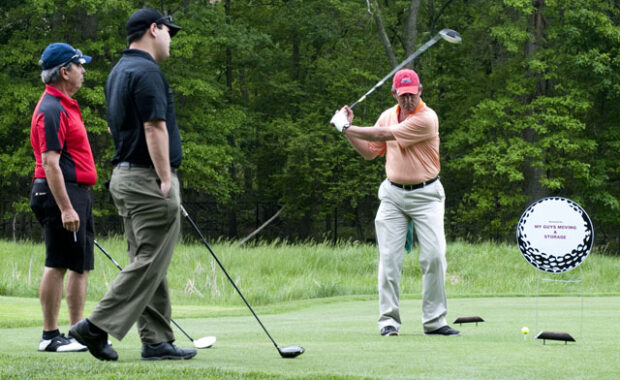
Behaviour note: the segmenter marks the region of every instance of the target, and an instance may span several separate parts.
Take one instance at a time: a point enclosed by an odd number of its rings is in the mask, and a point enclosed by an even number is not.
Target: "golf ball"
[[[529,332],[529,328],[525,326],[521,329],[522,334],[527,335]]]

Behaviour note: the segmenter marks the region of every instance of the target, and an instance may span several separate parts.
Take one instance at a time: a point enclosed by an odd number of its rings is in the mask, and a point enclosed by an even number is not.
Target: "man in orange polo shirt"
[[[337,112],[330,123],[348,138],[348,142],[367,160],[386,155],[385,169],[387,178],[379,188],[380,205],[375,220],[375,225],[380,255],[378,274],[378,284],[380,311],[378,326],[382,336],[396,336],[401,325],[399,309],[399,291],[404,247],[409,223],[413,220],[420,247],[420,256],[419,260],[423,275],[423,328],[426,335],[456,335],[461,334],[446,323],[447,303],[444,283],[446,270],[444,224],[444,213],[445,193],[439,178],[440,167],[438,118],[435,112],[421,100],[422,86],[415,71],[404,69],[397,72],[393,79],[392,94],[399,104],[383,112],[373,127],[352,126],[354,113],[347,105]]]

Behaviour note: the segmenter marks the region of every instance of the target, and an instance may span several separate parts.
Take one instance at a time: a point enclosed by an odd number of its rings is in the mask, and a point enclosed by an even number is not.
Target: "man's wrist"
[[[347,129],[351,126],[349,123],[345,123],[347,124],[343,125],[342,130],[343,135]]]

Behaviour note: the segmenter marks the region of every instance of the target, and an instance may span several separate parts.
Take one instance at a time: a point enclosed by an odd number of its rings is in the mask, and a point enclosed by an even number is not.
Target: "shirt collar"
[[[153,62],[153,63],[157,63],[151,55],[147,52],[143,50],[137,49],[127,49],[123,50],[123,55],[132,56],[139,56],[139,57],[147,59]]]
[[[414,110],[414,111],[410,113],[406,118],[411,117],[411,116],[425,108],[426,105],[425,104],[421,98],[417,106]],[[396,115],[398,116],[400,112],[400,105],[397,104],[396,107]]]
[[[74,98],[69,97],[57,88],[51,85],[47,84],[45,90],[46,92],[55,97],[59,98],[64,102],[66,102],[72,105],[76,105],[78,104],[77,100],[73,99]]]

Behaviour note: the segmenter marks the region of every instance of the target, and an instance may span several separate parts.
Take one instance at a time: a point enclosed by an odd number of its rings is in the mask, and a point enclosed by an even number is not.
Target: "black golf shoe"
[[[80,343],[88,347],[89,352],[98,359],[109,361],[115,361],[119,358],[117,353],[108,342],[107,333],[103,332],[103,333],[94,331],[94,328],[91,328],[91,324],[87,319],[83,319],[72,327],[70,330],[70,334]]]
[[[174,346],[171,342],[163,342],[158,344],[143,344],[141,356],[142,356],[142,360],[187,360],[193,358],[198,352],[194,349],[185,349]]]
[[[398,336],[399,334],[395,327],[389,325],[382,328],[380,334],[381,332],[381,336]]]
[[[427,335],[439,335],[443,336],[460,335],[460,331],[454,329],[447,325],[435,330],[427,332],[424,333]]]

